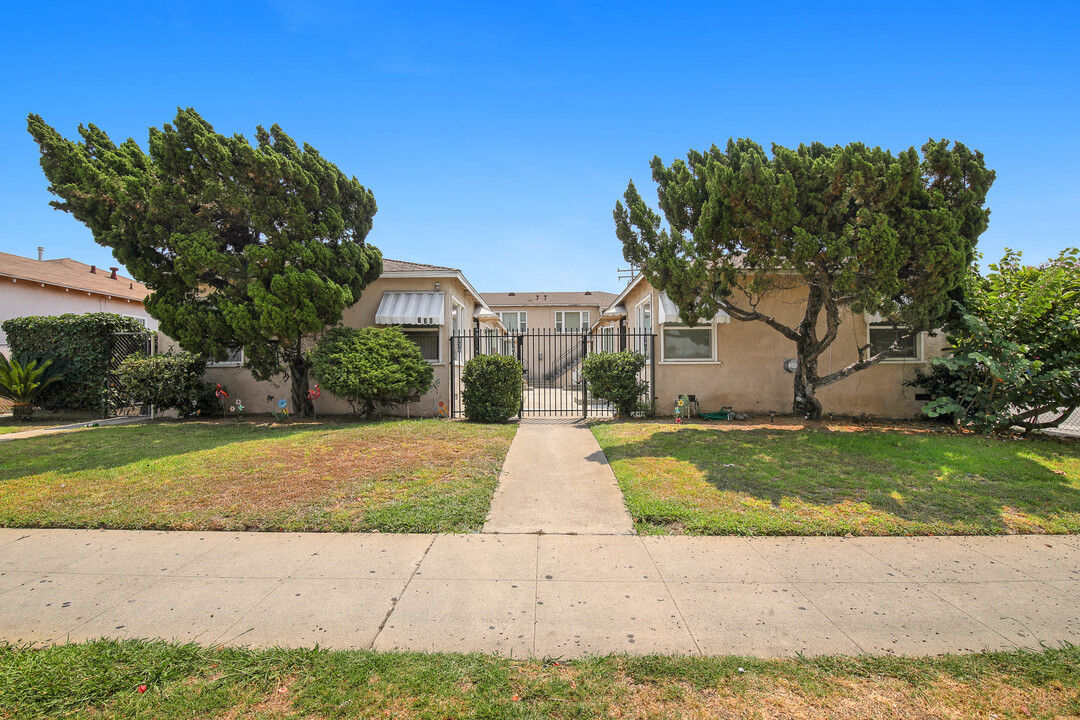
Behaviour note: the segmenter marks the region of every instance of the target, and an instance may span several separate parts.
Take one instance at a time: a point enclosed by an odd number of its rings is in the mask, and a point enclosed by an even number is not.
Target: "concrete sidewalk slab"
[[[53,643],[97,637],[157,637],[213,643],[485,652],[570,658],[612,652],[645,653],[781,655],[861,652],[931,654],[1079,642],[1080,581],[1072,578],[1080,550],[1072,536],[887,539],[525,535],[364,535],[253,533],[177,533],[0,529],[0,641]]]
[[[535,605],[535,581],[430,579],[417,577],[410,583],[372,646],[378,650],[413,650],[429,652],[485,652],[517,657],[527,657],[532,654],[534,645]]]
[[[263,647],[281,646],[294,648],[319,646],[340,649],[363,649],[371,647],[383,623],[405,586],[407,578],[398,577],[385,579],[365,579],[319,578],[287,579],[281,582],[250,611],[234,623],[218,638],[218,642]]]
[[[104,637],[123,639],[157,637],[184,642],[198,642],[214,645],[224,633],[282,583],[277,579],[255,578],[202,578],[180,577],[162,579],[106,610],[72,632],[72,638],[89,639]]]
[[[818,583],[795,583],[796,588],[866,653],[918,655],[945,653],[966,653],[986,649],[1011,649],[1016,647],[1003,636],[917,583],[897,582],[873,583],[822,582]]]
[[[543,422],[523,420],[510,446],[483,533],[632,534],[633,525],[612,471],[596,440],[585,425],[575,422]]]
[[[537,584],[536,601],[536,629],[535,654],[541,657],[579,657],[583,655],[601,655],[613,653],[699,655],[697,646],[665,584],[661,582],[574,582],[542,581]]]
[[[89,420],[81,422],[9,433],[0,434],[0,441],[11,441],[48,435],[86,430],[104,426],[123,425],[150,421],[150,416],[127,416],[95,420]]]
[[[668,584],[673,596],[703,655],[729,654],[776,657],[791,657],[801,653],[809,655],[830,654],[858,654],[861,650],[837,625],[820,611],[791,583],[766,583],[729,582],[725,583],[690,583]]]

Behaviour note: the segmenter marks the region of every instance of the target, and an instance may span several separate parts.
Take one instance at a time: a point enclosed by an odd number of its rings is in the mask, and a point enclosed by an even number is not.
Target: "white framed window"
[[[713,361],[715,357],[713,341],[714,341],[714,325],[692,327],[664,325],[661,334],[662,344],[662,357],[665,362],[706,362]]]
[[[144,328],[148,325],[145,317],[136,316],[132,315],[122,315],[122,317],[129,318],[134,320],[141,324]]]
[[[401,330],[408,339],[418,346],[424,359],[430,362],[437,363],[440,361],[440,344],[439,339],[440,333],[439,329],[417,328],[402,327]]]
[[[651,334],[653,330],[653,320],[651,294],[647,296],[635,306],[635,316],[636,324],[634,340],[634,350],[648,358],[651,345],[646,335]]]
[[[616,335],[614,326],[609,325],[601,328],[600,335],[600,352],[615,352],[616,348]]]
[[[233,351],[227,356],[225,360],[218,362],[208,362],[207,367],[215,367],[219,368],[230,367],[239,367],[243,365],[244,359],[243,349],[240,348]]]
[[[587,331],[589,327],[589,311],[556,311],[555,316],[555,331],[559,333],[581,333]]]
[[[890,347],[896,338],[896,333],[892,324],[885,322],[867,322],[867,341],[870,346],[869,355],[874,355]],[[901,351],[884,359],[882,363],[899,362],[921,362],[923,358],[923,339],[924,333],[915,333],[899,339]],[[898,327],[902,333],[906,329],[902,326]]]
[[[499,313],[500,318],[507,330],[510,334],[523,333],[527,331],[527,311],[511,311],[509,312],[503,312]]]

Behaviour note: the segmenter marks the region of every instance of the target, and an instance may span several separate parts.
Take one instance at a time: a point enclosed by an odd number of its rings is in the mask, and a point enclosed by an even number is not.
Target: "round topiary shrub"
[[[355,415],[360,407],[365,417],[370,418],[388,407],[401,404],[430,390],[434,372],[432,366],[424,360],[420,349],[397,328],[357,328],[337,327],[327,331],[311,353],[312,374],[326,391],[349,402]]]
[[[522,366],[515,358],[508,356],[480,355],[468,360],[463,368],[462,379],[463,387],[462,398],[466,417],[477,422],[502,423],[520,412],[522,399]]]
[[[582,376],[587,383],[593,396],[613,403],[619,416],[628,417],[641,407],[641,396],[649,390],[649,384],[639,379],[639,374],[645,364],[646,358],[641,353],[627,352],[602,352],[587,356],[582,363]]]
[[[212,386],[202,379],[206,364],[205,358],[186,352],[170,353],[152,356],[134,355],[123,360],[117,370],[117,380],[129,404],[134,405],[153,404],[157,410],[175,409],[181,417],[198,414],[212,414],[216,407]]]

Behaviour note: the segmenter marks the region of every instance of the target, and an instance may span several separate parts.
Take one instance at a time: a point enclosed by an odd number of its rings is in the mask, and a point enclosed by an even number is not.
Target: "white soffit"
[[[375,317],[375,324],[396,325],[444,325],[445,292],[394,292],[386,291],[383,295]]]
[[[665,292],[659,292],[659,304],[657,320],[659,324],[682,324],[679,315],[679,310],[675,304],[668,296]],[[730,317],[724,310],[718,310],[711,322],[715,324],[724,324],[730,322]]]

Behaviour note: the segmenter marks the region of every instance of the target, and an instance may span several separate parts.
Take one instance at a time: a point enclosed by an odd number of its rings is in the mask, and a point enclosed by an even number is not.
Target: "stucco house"
[[[503,332],[499,319],[459,269],[396,260],[384,259],[384,273],[364,290],[358,302],[344,311],[342,324],[349,327],[397,326],[419,346],[423,355],[434,367],[434,385],[431,391],[414,402],[392,410],[392,414],[415,416],[440,414],[439,402],[443,402],[443,412],[449,412],[450,372],[451,358],[459,366],[476,352],[488,351],[488,342],[481,349],[475,342],[457,341],[451,351],[451,335],[458,334],[478,338],[484,335],[497,336]],[[205,377],[210,382],[223,384],[233,398],[240,397],[251,412],[266,412],[272,409],[277,398],[289,398],[288,381],[258,382],[242,367],[243,355],[239,352],[226,361],[208,366]],[[325,393],[316,402],[316,413],[343,414],[351,412],[348,402]]]
[[[729,406],[740,412],[790,414],[794,385],[790,367],[796,355],[793,343],[763,323],[733,321],[724,311],[691,327],[684,326],[674,303],[639,274],[603,311],[592,327],[593,335],[619,338],[621,333],[656,333],[653,391],[661,415],[671,415],[675,400],[682,395],[696,395],[703,411]],[[904,386],[916,367],[924,367],[929,357],[940,355],[947,345],[943,336],[921,333],[914,337],[904,353],[816,391],[827,413],[900,417],[917,416],[922,403],[915,389]],[[891,344],[893,334],[890,326],[875,323],[876,318],[845,313],[837,339],[819,360],[819,372],[823,375],[839,370],[858,359],[857,346]],[[793,327],[800,321],[806,289],[793,288],[764,299],[758,309]]]
[[[44,248],[39,247],[37,260],[0,252],[0,322],[17,317],[109,312],[139,319],[148,329],[157,330],[157,323],[144,309],[143,302],[150,292],[144,285],[119,274],[117,267],[100,268],[68,258],[44,260]],[[6,335],[0,329],[0,350],[7,351]]]

